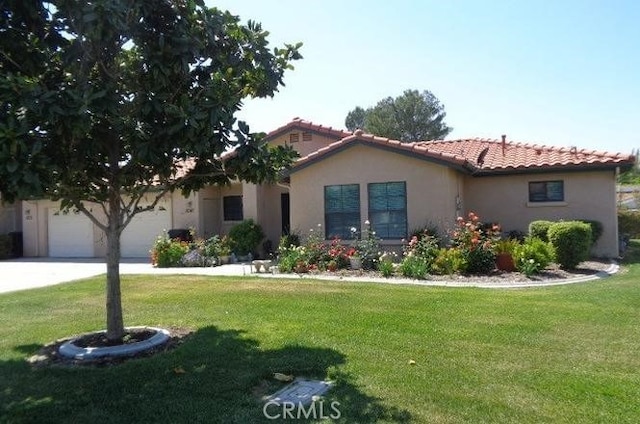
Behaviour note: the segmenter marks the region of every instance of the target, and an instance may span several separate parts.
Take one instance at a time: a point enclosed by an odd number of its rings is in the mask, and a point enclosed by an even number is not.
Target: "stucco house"
[[[349,133],[296,118],[266,135],[265,141],[274,145],[290,145],[300,153],[300,157],[280,185],[258,185],[238,182],[224,187],[210,186],[186,198],[178,193],[168,195],[154,210],[136,217],[122,235],[122,257],[145,257],[155,237],[164,229],[193,228],[203,237],[224,233],[241,220],[251,218],[260,224],[275,248],[282,234],[294,230],[302,233],[321,224],[326,238],[337,236],[348,238],[350,227],[361,228],[368,219],[375,231],[387,244],[398,245],[412,229],[436,224],[444,231],[452,226],[456,217],[474,210],[484,221],[501,223],[504,230],[526,231],[529,222],[538,219],[587,219],[600,221],[605,229],[593,252],[597,255],[612,257],[618,256],[618,238],[616,206],[616,173],[633,166],[634,156],[527,144],[501,140],[473,139],[417,142],[408,144],[359,132]],[[83,215],[74,211],[61,211],[58,204],[46,200],[22,201],[21,209],[25,256],[91,257],[104,255],[107,243],[95,226]]]

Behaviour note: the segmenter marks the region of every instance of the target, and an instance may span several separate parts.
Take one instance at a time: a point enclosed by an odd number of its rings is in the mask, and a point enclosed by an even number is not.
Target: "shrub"
[[[291,246],[300,246],[300,238],[299,234],[295,233],[292,233],[281,236],[279,243],[278,249],[283,248],[288,248]]]
[[[587,224],[591,227],[592,235],[591,241],[592,245],[595,245],[601,236],[603,232],[603,226],[601,222],[596,220],[579,220],[582,222]]]
[[[548,266],[550,263],[554,261],[554,255],[553,246],[548,242],[543,241],[539,238],[530,236],[525,239],[523,243],[514,248],[514,262],[518,270],[529,276],[534,273],[537,273]]]
[[[387,278],[392,276],[395,270],[394,258],[397,256],[394,252],[384,252],[379,258],[378,265],[378,269],[381,273],[383,277]]]
[[[252,219],[248,219],[232,227],[229,232],[229,237],[231,241],[232,250],[238,255],[243,256],[255,253],[258,246],[264,237],[264,233],[260,225],[256,224]]]
[[[588,258],[591,245],[592,237],[591,229],[590,225],[579,221],[555,222],[549,229],[549,239],[554,248],[556,260],[563,269],[573,269],[581,262]]]
[[[509,254],[513,256],[516,249],[521,243],[516,239],[507,238],[499,240],[495,243],[495,254]]]
[[[166,231],[163,234],[157,237],[151,250],[152,264],[158,267],[176,267],[181,265],[181,259],[189,250],[189,243],[175,239],[170,239]]]
[[[549,241],[548,237],[548,233],[549,227],[555,222],[546,220],[538,220],[530,222],[528,230],[529,230],[529,236],[534,237],[546,242]]]
[[[282,272],[305,272],[316,269],[334,271],[341,269],[347,268],[349,264],[348,249],[338,238],[333,239],[330,243],[325,242],[322,232],[311,229],[307,238],[302,246],[295,245],[299,240],[298,235],[294,238],[283,236],[280,241],[278,249],[278,257],[279,267]]]
[[[466,272],[466,261],[461,251],[456,248],[440,248],[432,266],[432,273],[440,275],[451,275],[460,272]]]
[[[453,233],[451,241],[452,245],[460,250],[465,260],[466,266],[465,272],[476,274],[487,274],[495,268],[495,242],[499,240],[500,228],[498,224],[483,224],[475,213],[469,212],[467,221],[461,217],[457,218],[456,229]]]
[[[9,235],[3,234],[4,235],[0,235],[0,259],[7,259],[12,257],[13,249],[13,245],[11,237]]]
[[[417,236],[413,236],[406,246],[404,246],[404,256],[416,256],[422,258],[425,262],[430,267],[434,259],[437,257],[439,248],[438,245],[438,239],[429,235],[424,235],[420,238]]]
[[[424,227],[416,228],[411,231],[409,239],[413,238],[414,236],[420,239],[425,236],[429,236],[435,239],[440,243],[440,238],[439,231],[438,227],[434,224],[428,223]]]
[[[516,240],[522,243],[527,235],[526,233],[519,230],[512,230],[507,233],[507,238],[509,239]]]
[[[363,237],[359,238],[356,229],[352,227],[351,231],[355,240],[355,254],[361,257],[362,263],[362,268],[366,270],[373,270],[377,269],[377,265],[380,248],[380,240],[376,235],[371,226],[368,220],[364,222],[366,229]]]
[[[400,264],[398,268],[400,272],[404,277],[416,279],[425,279],[427,274],[428,274],[429,266],[426,261],[422,258],[417,256],[405,256]]]
[[[516,266],[519,271],[529,277],[540,272],[543,268],[540,263],[535,261],[533,258],[529,259],[521,258],[521,260],[516,263]]]
[[[298,246],[290,245],[290,247],[280,249],[279,253],[278,264],[279,270],[284,273],[288,273],[292,272],[297,269],[299,270],[302,264],[306,265],[308,267],[306,260],[306,249],[302,246]]]
[[[627,235],[631,238],[640,238],[640,211],[618,210],[618,219],[619,233],[623,235]]]
[[[495,269],[495,255],[490,249],[475,249],[467,252],[465,257],[466,265],[465,272],[471,274],[488,274]]]

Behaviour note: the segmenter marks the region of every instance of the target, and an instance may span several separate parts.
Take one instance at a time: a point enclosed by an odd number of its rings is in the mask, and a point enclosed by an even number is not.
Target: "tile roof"
[[[297,117],[288,123],[266,134],[265,140],[269,140],[292,130],[299,130],[312,132],[327,136],[333,137],[337,140],[351,135],[351,133],[346,131],[316,124]]]
[[[293,171],[300,169],[328,155],[334,154],[352,145],[361,144],[394,151],[412,156],[426,159],[463,169],[470,169],[472,166],[465,157],[451,152],[443,152],[433,151],[424,146],[420,143],[404,143],[399,141],[364,133],[360,130],[356,130],[354,133],[348,136],[328,145],[297,160],[292,170]]]
[[[616,154],[573,148],[563,148],[485,139],[440,140],[411,143],[403,143],[399,141],[363,133],[359,130],[298,160],[291,171],[293,172],[355,144],[362,144],[394,151],[415,157],[440,163],[462,170],[474,175],[578,169],[629,167],[636,161],[633,155]]]
[[[575,147],[558,147],[485,139],[475,138],[471,139],[450,140],[419,142],[417,144],[433,152],[447,153],[463,156],[474,166],[476,174],[513,172],[517,171],[562,169],[573,168],[589,168],[627,166],[635,162],[633,155],[625,155],[618,153],[601,152],[593,150],[579,149]]]

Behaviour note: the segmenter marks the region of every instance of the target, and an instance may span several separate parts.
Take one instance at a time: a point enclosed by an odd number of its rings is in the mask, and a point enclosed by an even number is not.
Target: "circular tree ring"
[[[88,360],[109,357],[121,357],[128,356],[154,348],[163,344],[170,339],[170,335],[169,331],[160,328],[139,326],[140,327],[128,327],[127,330],[147,330],[155,332],[153,336],[143,341],[113,346],[99,347],[80,347],[75,344],[80,337],[72,339],[66,342],[59,347],[58,352],[64,357],[82,360]],[[101,331],[96,334],[106,333],[106,331]]]

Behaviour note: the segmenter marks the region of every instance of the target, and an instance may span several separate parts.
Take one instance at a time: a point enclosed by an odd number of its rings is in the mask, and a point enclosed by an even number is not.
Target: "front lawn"
[[[65,336],[103,328],[103,277],[42,289],[0,295],[0,422],[183,423],[235,423],[274,422],[264,418],[259,396],[275,391],[282,384],[270,377],[275,372],[335,380],[337,386],[328,394],[328,401],[339,401],[340,423],[407,422],[488,422],[541,423],[640,422],[640,336],[640,265],[633,264],[613,278],[577,285],[519,290],[455,289],[340,282],[185,276],[123,276],[123,296],[126,324],[191,327],[196,333],[180,347],[168,353],[111,367],[55,368],[33,369],[24,361],[42,345]]]

